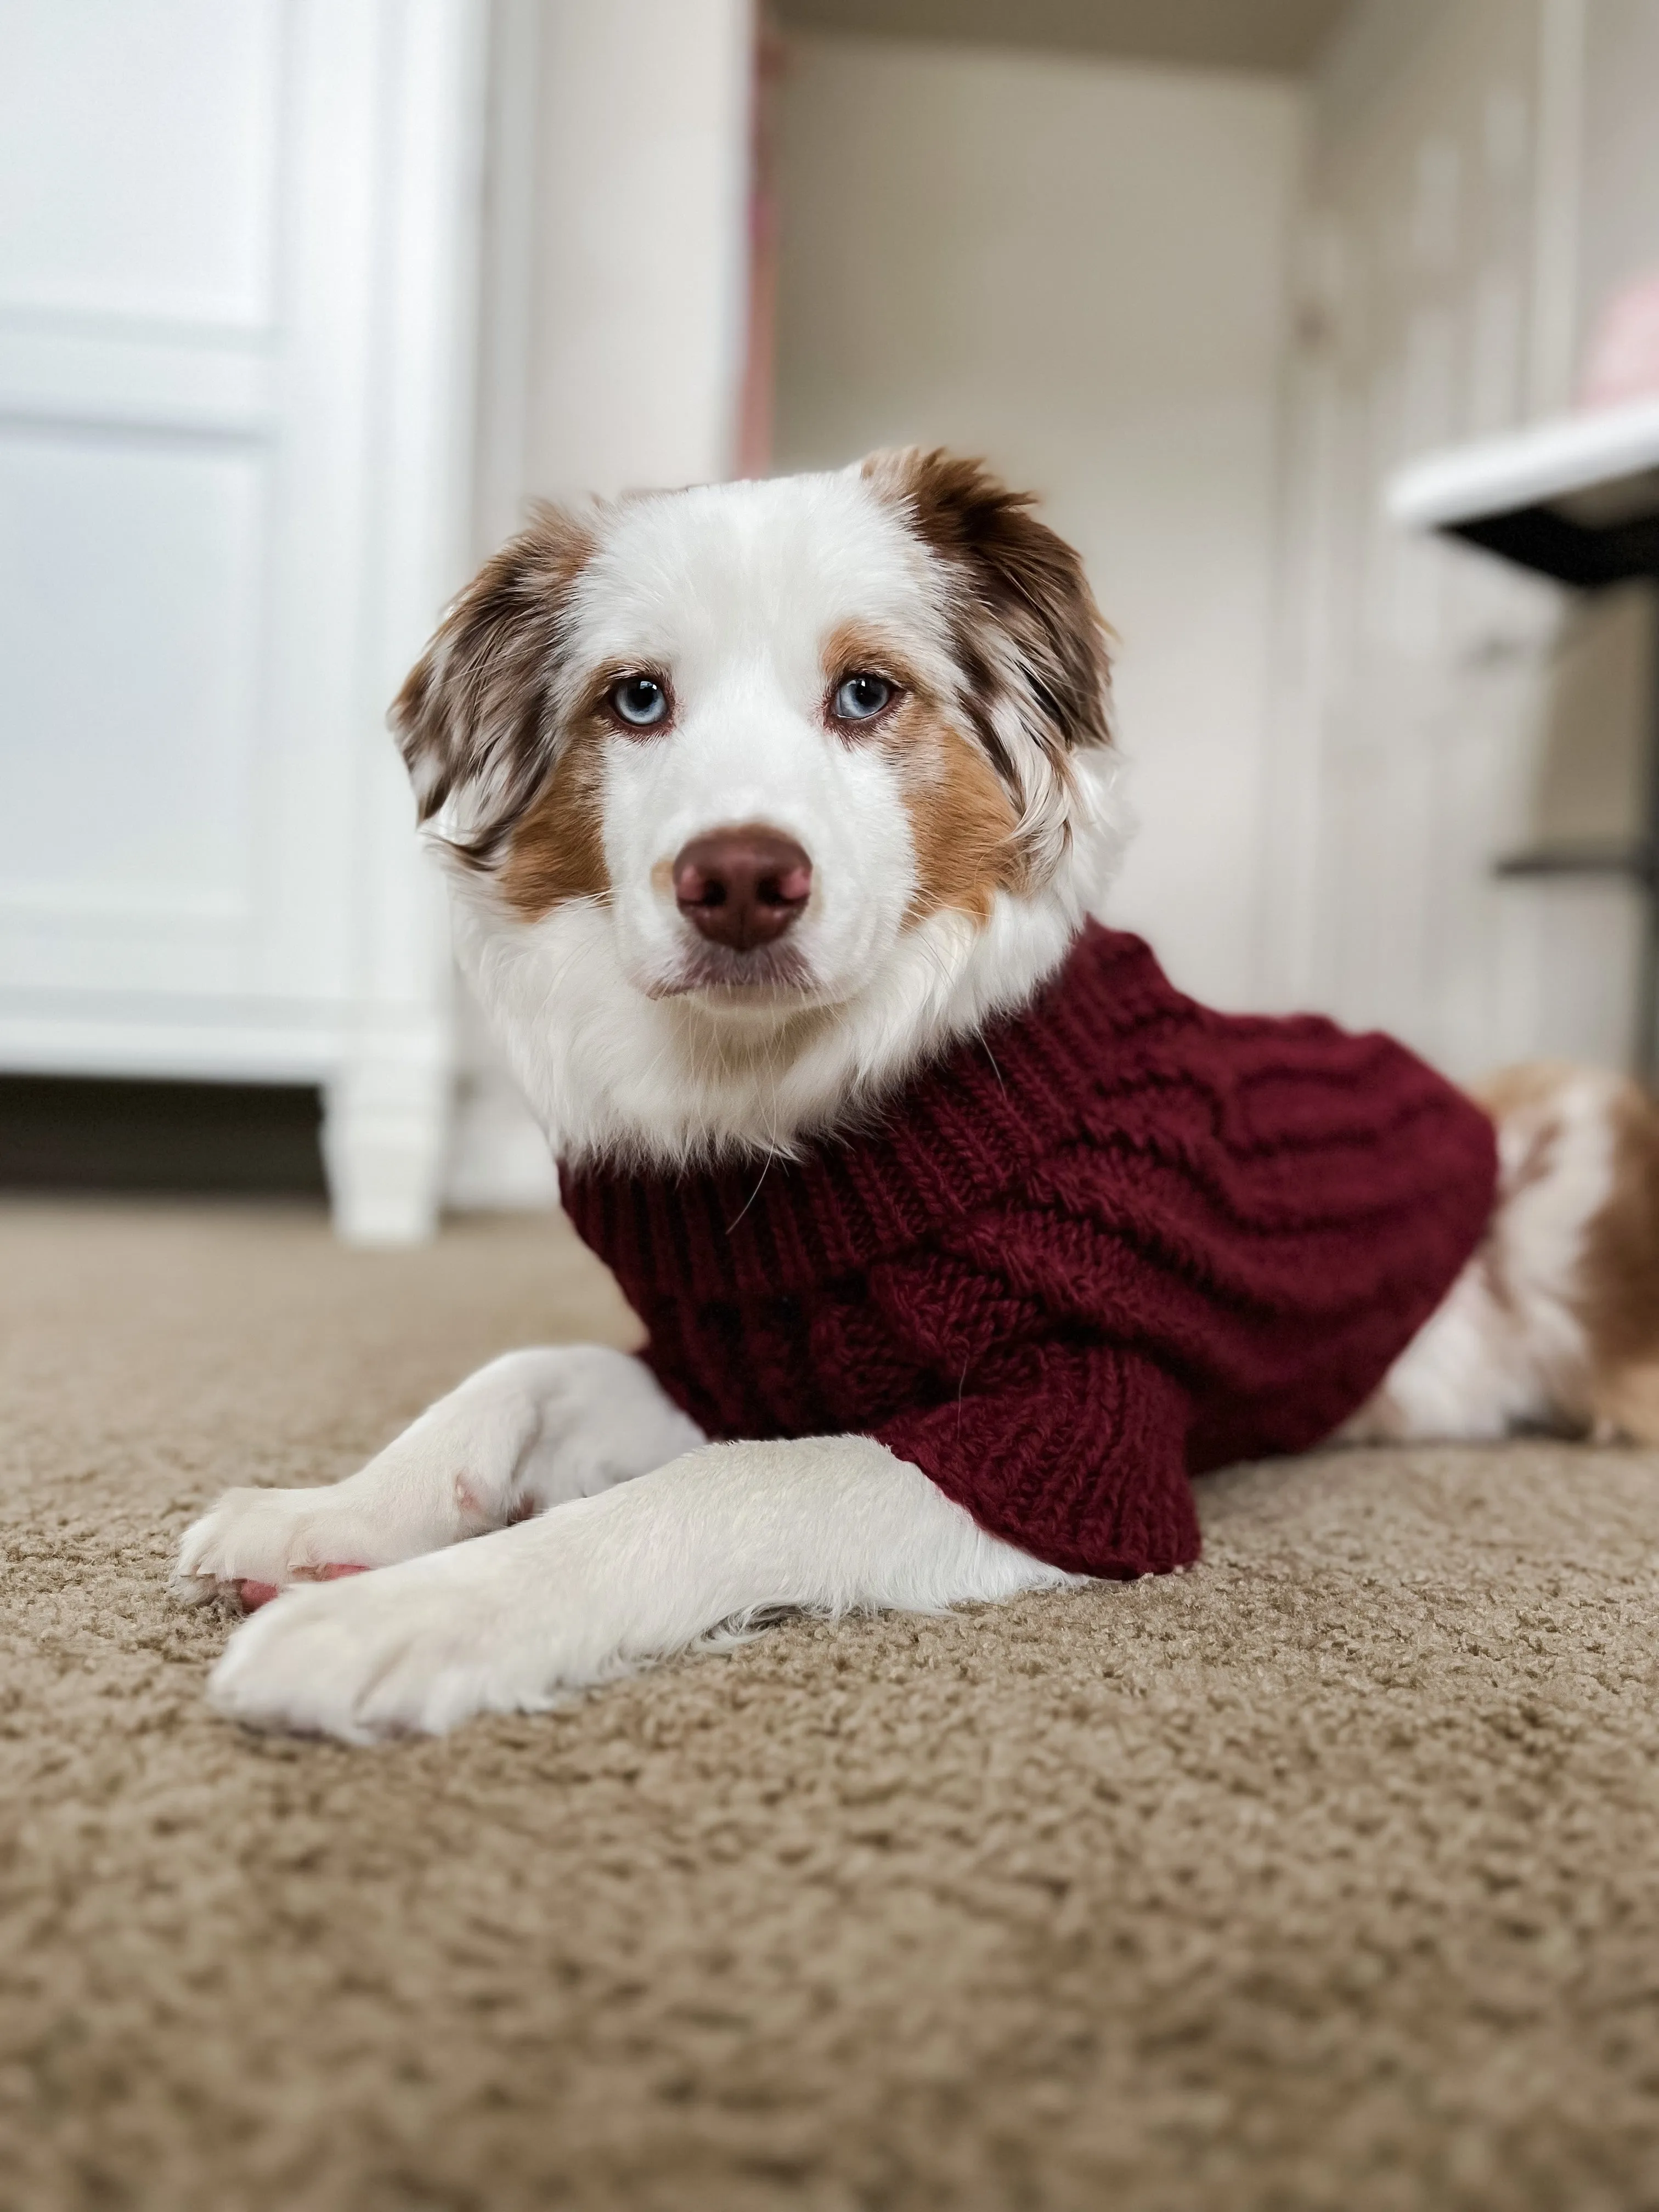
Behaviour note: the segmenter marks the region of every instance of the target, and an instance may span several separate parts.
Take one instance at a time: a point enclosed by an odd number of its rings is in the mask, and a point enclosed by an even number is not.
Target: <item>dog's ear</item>
[[[1074,749],[1111,743],[1109,637],[1076,551],[1030,512],[1036,495],[1010,491],[978,460],[914,448],[873,453],[861,467],[878,495],[901,508],[923,543],[950,570],[956,587],[951,611],[954,649],[970,690],[984,700],[1014,682],[1020,721],[1031,738],[1056,763]],[[994,757],[1003,750],[989,714],[980,730]]]
[[[554,737],[554,689],[566,645],[567,615],[574,587],[592,548],[592,532],[585,520],[543,504],[526,529],[495,555],[447,610],[439,629],[393,702],[388,718],[414,785],[421,820],[425,823],[454,795],[465,795],[468,834],[459,848],[475,860],[488,860],[512,822],[533,797],[550,763]]]

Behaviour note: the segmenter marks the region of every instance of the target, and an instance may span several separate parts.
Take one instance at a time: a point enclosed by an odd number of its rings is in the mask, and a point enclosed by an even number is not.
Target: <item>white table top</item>
[[[1659,512],[1659,396],[1621,405],[1550,419],[1522,431],[1431,453],[1396,471],[1385,488],[1385,507],[1391,518],[1407,527],[1452,529],[1485,517],[1540,506],[1553,507],[1589,527]]]

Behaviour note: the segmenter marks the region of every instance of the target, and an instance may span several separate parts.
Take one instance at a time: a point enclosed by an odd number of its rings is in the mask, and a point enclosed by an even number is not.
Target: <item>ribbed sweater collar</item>
[[[1027,1007],[951,1048],[845,1130],[811,1140],[798,1155],[704,1170],[629,1171],[587,1165],[560,1173],[565,1204],[583,1237],[608,1258],[625,1287],[647,1284],[694,1299],[800,1291],[930,1240],[939,1229],[994,1200],[1078,1129],[1086,1079],[1100,1073],[1103,1048],[1179,1001],[1143,943],[1088,923],[1060,969]]]

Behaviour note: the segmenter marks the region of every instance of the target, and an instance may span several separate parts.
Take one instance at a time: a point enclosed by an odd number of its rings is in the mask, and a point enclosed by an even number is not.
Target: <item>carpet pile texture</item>
[[[1205,1561],[1192,1572],[944,1619],[787,1623],[728,1655],[690,1658],[560,1711],[372,1752],[245,1736],[210,1717],[200,1690],[228,1620],[172,1608],[162,1587],[178,1531],[222,1484],[336,1479],[471,1366],[517,1342],[631,1336],[617,1291],[560,1223],[462,1224],[413,1255],[348,1254],[306,1208],[10,1204],[0,1212],[0,2205],[8,2212],[386,2212],[569,2207],[575,2212],[932,2212],[962,2207],[1239,2212],[1659,2207],[1659,1458],[1559,1446],[1329,1454],[1204,1480]]]

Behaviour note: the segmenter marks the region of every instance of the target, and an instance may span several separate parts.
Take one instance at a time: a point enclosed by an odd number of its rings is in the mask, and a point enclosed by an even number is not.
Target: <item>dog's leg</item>
[[[477,1712],[541,1709],[566,1693],[684,1649],[724,1622],[769,1607],[930,1611],[1076,1580],[988,1534],[916,1469],[869,1438],[845,1437],[708,1445],[621,1487],[559,1506],[537,1521],[362,1578],[291,1592],[237,1631],[214,1674],[210,1694],[219,1711],[256,1726],[330,1734],[356,1743],[408,1732],[440,1733]]]
[[[572,1346],[517,1351],[492,1362],[428,1409],[360,1472],[333,1486],[290,1489],[240,1488],[229,1491],[185,1534],[174,1577],[174,1592],[189,1601],[237,1591],[251,1608],[294,1582],[322,1581],[410,1559],[640,1475],[702,1442],[702,1431],[672,1404],[647,1368],[635,1358],[603,1347]]]

